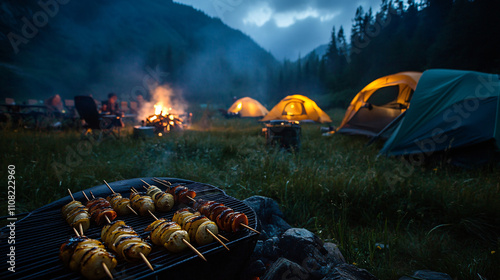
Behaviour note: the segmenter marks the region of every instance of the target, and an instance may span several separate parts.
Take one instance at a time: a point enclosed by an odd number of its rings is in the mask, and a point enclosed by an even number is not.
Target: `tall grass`
[[[495,279],[500,273],[499,263],[500,201],[499,168],[492,166],[469,170],[458,169],[445,165],[426,167],[410,166],[400,160],[377,157],[378,145],[366,146],[367,139],[337,135],[330,137],[320,137],[319,125],[302,125],[302,149],[297,153],[289,153],[266,147],[260,125],[253,121],[216,119],[211,122],[211,128],[196,126],[191,130],[169,134],[161,138],[136,140],[128,130],[118,139],[110,138],[101,142],[82,141],[78,132],[36,132],[8,129],[1,131],[0,150],[3,155],[4,171],[7,164],[16,164],[17,196],[17,212],[30,211],[66,195],[66,187],[75,191],[101,184],[103,178],[110,181],[149,176],[169,176],[208,183],[222,188],[230,195],[242,199],[255,195],[264,195],[277,200],[284,212],[288,222],[297,227],[306,227],[325,239],[338,243],[347,260],[369,270],[381,279],[396,279],[417,269],[428,269],[445,272],[458,279],[478,279],[478,274],[488,279]],[[1,214],[6,214],[6,199],[1,197]],[[333,112],[334,118],[338,121],[342,113]]]

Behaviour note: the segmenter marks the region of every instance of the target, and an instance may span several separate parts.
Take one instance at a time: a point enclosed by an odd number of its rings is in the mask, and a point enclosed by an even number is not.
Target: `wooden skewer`
[[[108,223],[112,223],[111,222],[108,216],[105,215],[105,217]]]
[[[82,191],[83,194],[87,200],[87,201],[91,201],[90,200],[84,191]]]
[[[72,193],[68,187],[68,190],[69,194],[73,201],[75,201],[75,200]]]
[[[156,220],[158,220],[158,218],[150,211],[152,210],[148,210],[148,211],[152,217]]]
[[[192,245],[186,240],[184,239],[182,239],[183,244],[184,243],[192,250],[201,258],[205,261],[207,261],[205,257]]]
[[[93,199],[96,199],[93,193],[91,192],[93,191],[89,191]]]
[[[81,236],[78,232],[73,226],[72,228],[74,231],[77,237],[80,237]]]
[[[131,209],[131,213],[132,211],[135,215],[139,215],[138,214],[130,205],[131,204],[127,204],[126,208],[127,207],[130,211]]]
[[[145,180],[139,179],[149,187],[151,187],[151,185],[144,181]]]
[[[106,185],[110,190],[114,195],[116,193],[111,187],[105,180],[103,180]],[[138,214],[128,203],[126,207],[130,210],[136,215],[138,215]]]
[[[103,268],[105,272],[108,276],[110,279],[114,279],[113,276],[110,271],[106,264],[103,262],[101,263]]]
[[[207,232],[215,239],[225,248],[229,251],[231,250],[211,231],[209,230],[211,229],[206,228]]]
[[[193,251],[201,258],[206,261],[207,261],[205,257],[193,246],[186,240],[184,239],[182,239],[183,244],[184,243]],[[155,220],[159,220],[158,219],[149,209],[148,211],[152,216]]]
[[[155,177],[152,179],[156,179],[158,181],[166,183],[169,185],[172,185],[172,183],[166,180],[159,179]]]
[[[145,190],[149,189],[144,186],[144,185],[142,186]]]
[[[240,223],[240,225],[258,234],[262,234],[260,232],[254,229],[249,226],[242,223]]]
[[[132,190],[136,193],[140,193],[133,187],[131,187],[131,191]]]
[[[127,208],[132,211],[135,215],[139,215],[138,214],[128,203]]]
[[[77,224],[79,225],[79,229],[82,237],[83,236],[84,236],[83,228],[81,223]]]
[[[141,257],[143,260],[152,271],[154,271],[154,269],[149,261],[146,257],[141,251],[140,253],[139,253]]]
[[[163,181],[156,178],[153,178],[154,181],[167,187],[170,188],[172,184],[171,183],[167,181]]]
[[[193,202],[196,202],[196,200],[189,196],[186,196],[187,198]]]
[[[216,235],[227,242],[230,242],[230,240],[220,234],[218,234]]]
[[[108,183],[104,180],[103,180],[106,185],[114,195],[115,192]]]

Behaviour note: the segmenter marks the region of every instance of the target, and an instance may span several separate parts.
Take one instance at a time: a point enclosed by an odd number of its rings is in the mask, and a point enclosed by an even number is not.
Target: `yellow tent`
[[[246,97],[239,99],[228,109],[227,114],[238,114],[242,117],[261,117],[266,115],[269,111],[260,103],[256,100],[249,97]]]
[[[357,134],[371,136],[375,136],[390,123],[409,107],[411,98],[422,73],[418,72],[402,72],[396,74],[385,76],[375,80],[369,84],[358,93],[351,102],[347,110],[344,118],[337,132],[348,134]]]
[[[329,116],[323,111],[319,107],[314,101],[302,95],[292,95],[286,97],[279,102],[261,121],[279,120],[285,120],[298,121],[309,120],[322,123],[332,122]]]

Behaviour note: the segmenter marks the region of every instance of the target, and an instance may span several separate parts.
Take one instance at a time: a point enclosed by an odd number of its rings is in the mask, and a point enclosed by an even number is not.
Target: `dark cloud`
[[[270,51],[278,59],[288,58],[295,59],[300,54],[304,55],[321,44],[328,43],[333,25],[338,30],[340,26],[344,26],[345,32],[349,35],[355,11],[358,6],[362,6],[367,11],[371,6],[374,11],[378,10],[381,0],[362,0],[358,1],[346,0],[341,1],[327,0],[212,0],[205,1],[192,0],[176,0],[176,2],[190,5],[214,17],[219,17],[226,24],[245,33],[250,36],[265,49]]]

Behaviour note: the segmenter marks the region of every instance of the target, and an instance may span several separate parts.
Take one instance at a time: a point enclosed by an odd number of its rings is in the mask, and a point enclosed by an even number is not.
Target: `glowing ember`
[[[158,103],[154,105],[154,114],[146,118],[145,126],[151,126],[155,127],[155,132],[160,136],[174,129],[183,129],[183,120],[179,116],[172,113],[172,108],[162,105],[162,103]]]

